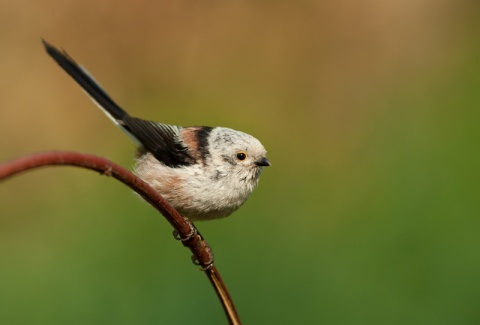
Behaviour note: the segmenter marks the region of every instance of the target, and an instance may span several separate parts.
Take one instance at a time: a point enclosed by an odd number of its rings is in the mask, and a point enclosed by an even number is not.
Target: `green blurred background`
[[[43,150],[66,149],[102,155],[128,167],[132,165],[133,146],[42,50],[41,37],[64,49],[93,74],[120,105],[136,116],[178,125],[222,125],[250,133],[263,141],[273,166],[264,172],[258,189],[240,210],[227,219],[196,224],[215,251],[216,261],[245,324],[480,324],[480,184],[479,168],[480,150],[480,5],[477,0],[465,1],[215,1],[5,1],[0,1],[0,161]],[[120,183],[85,170],[63,167],[40,169],[0,183],[0,324],[225,324],[225,316],[206,277],[191,264],[188,251],[175,241],[165,220]]]

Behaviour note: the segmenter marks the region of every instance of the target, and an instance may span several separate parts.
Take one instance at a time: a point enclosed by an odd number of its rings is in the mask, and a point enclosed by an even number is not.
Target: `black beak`
[[[255,162],[255,165],[261,167],[271,166],[271,164],[267,158],[266,157],[262,157],[262,158]]]

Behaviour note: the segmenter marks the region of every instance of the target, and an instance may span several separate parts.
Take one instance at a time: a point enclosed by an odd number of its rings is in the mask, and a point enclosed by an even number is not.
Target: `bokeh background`
[[[215,251],[216,264],[224,277],[244,324],[480,324],[480,184],[479,170],[480,148],[480,4],[477,0],[307,1],[62,1],[0,1],[0,161],[35,152],[52,149],[66,149],[101,155],[131,167],[133,146],[42,50],[41,37],[64,49],[94,75],[118,103],[136,116],[178,125],[223,125],[253,134],[265,144],[273,166],[264,172],[259,187],[242,209],[227,219],[196,224]],[[223,311],[206,277],[191,264],[189,251],[175,241],[165,220],[120,183],[85,170],[68,167],[40,169],[0,183],[0,324],[225,324]]]

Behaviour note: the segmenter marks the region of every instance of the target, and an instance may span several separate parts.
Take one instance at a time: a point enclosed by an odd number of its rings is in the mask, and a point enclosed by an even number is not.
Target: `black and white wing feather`
[[[189,152],[187,147],[180,138],[181,127],[174,126],[146,120],[131,117],[127,115],[124,119],[124,128],[136,137],[142,145],[143,149],[151,153],[160,161],[164,164],[170,167],[178,167],[187,166],[196,163],[196,161]]]

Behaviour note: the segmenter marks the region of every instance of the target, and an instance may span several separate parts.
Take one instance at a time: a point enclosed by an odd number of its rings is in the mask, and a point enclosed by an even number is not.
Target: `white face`
[[[226,128],[217,127],[212,130],[209,143],[211,158],[215,166],[227,169],[231,173],[237,174],[240,178],[253,180],[257,179],[268,160],[266,160],[266,151],[262,144],[257,139],[250,135],[242,132]]]

